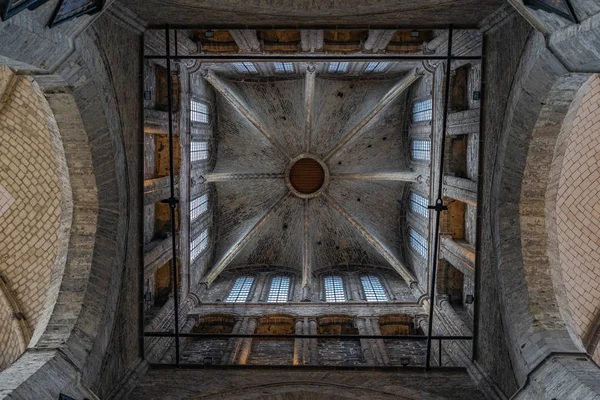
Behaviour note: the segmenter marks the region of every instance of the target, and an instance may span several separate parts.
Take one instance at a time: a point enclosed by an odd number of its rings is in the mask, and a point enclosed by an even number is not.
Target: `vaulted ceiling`
[[[310,0],[256,0],[250,1],[226,0],[118,0],[151,25],[174,24],[236,25],[247,26],[268,24],[301,26],[359,24],[363,26],[444,24],[475,25],[506,2],[503,0],[417,0],[405,1],[391,0],[369,1],[359,0],[321,0],[317,2]]]
[[[212,71],[208,72],[205,79],[215,87],[216,160],[214,168],[204,177],[216,187],[216,233],[214,265],[207,278],[210,283],[224,268],[247,265],[276,265],[295,269],[309,281],[311,273],[323,268],[341,265],[375,265],[392,267],[409,282],[414,281],[413,274],[403,261],[402,247],[403,241],[402,220],[405,206],[403,198],[407,182],[415,182],[419,175],[409,170],[406,127],[408,87],[419,77],[414,70],[404,75],[396,74],[362,78],[319,75],[313,72],[278,78],[225,78]],[[297,183],[286,178],[291,165],[305,157],[313,157],[322,166],[325,175],[323,187],[313,194],[297,194]]]

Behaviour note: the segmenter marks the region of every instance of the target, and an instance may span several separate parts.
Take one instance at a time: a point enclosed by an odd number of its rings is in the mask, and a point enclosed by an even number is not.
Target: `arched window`
[[[245,276],[237,278],[228,296],[225,300],[225,302],[241,303],[247,301],[251,290],[254,279],[254,277],[250,276]]]
[[[410,193],[410,210],[413,212],[426,218],[429,216],[428,209],[428,202],[426,198],[415,193]]]
[[[343,283],[342,277],[338,276],[324,276],[324,284],[325,298],[326,302],[344,302],[346,299]]]
[[[414,160],[430,161],[431,153],[431,144],[429,140],[413,140],[411,143],[411,155]]]
[[[208,124],[209,122],[209,108],[207,104],[202,102],[191,100],[190,115],[192,122],[196,122]]]
[[[267,302],[287,302],[289,297],[290,282],[290,278],[286,276],[276,276],[271,279],[271,283],[269,293],[267,298]]]
[[[239,73],[254,74],[258,74],[258,70],[257,70],[255,65],[251,62],[235,62],[237,63],[233,63],[233,64],[235,68]]]
[[[289,62],[275,62],[274,64],[274,68],[276,73],[287,74],[294,73],[294,67],[293,63]]]
[[[409,234],[410,242],[410,246],[420,255],[424,258],[427,258],[428,246],[428,242],[426,238],[416,231],[410,227]]]
[[[412,115],[413,122],[423,122],[432,120],[432,99],[428,99],[426,100],[420,101],[413,104],[413,108]]]
[[[348,72],[349,64],[348,62],[330,62],[328,65],[327,72],[330,73],[341,74],[346,73]]]
[[[192,200],[190,204],[190,219],[192,222],[202,215],[202,214],[206,212],[208,208],[208,195],[206,193]]]
[[[365,275],[361,277],[361,281],[363,288],[366,300],[369,302],[373,302],[388,301],[389,299],[378,277],[373,275]]]
[[[380,73],[385,72],[385,71],[388,67],[390,63],[388,62],[369,62],[366,67],[365,69],[365,73]]]
[[[190,246],[190,264],[207,248],[208,244],[208,229],[203,230],[192,242]]]
[[[197,161],[206,160],[208,157],[208,141],[191,141],[191,153],[190,157],[192,162]]]

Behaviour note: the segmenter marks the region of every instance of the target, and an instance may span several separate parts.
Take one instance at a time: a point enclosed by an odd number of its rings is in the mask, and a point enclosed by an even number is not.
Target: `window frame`
[[[428,219],[429,217],[429,202],[427,198],[418,193],[411,191],[409,195],[409,210],[415,215]],[[424,201],[424,204],[422,204],[418,201],[414,201],[414,197]],[[423,209],[423,212],[420,212],[419,209]]]
[[[431,163],[431,140],[427,139],[413,138],[410,143],[410,152],[411,160],[416,162]],[[428,147],[428,149],[423,149],[415,148],[415,143],[423,143],[426,145],[423,147]],[[418,154],[427,154],[427,158],[417,158]]]
[[[208,192],[205,192],[190,201],[190,223],[194,222],[205,214],[208,210],[209,197]],[[194,218],[194,212],[197,208],[201,210],[196,212],[198,213]],[[199,204],[195,207],[193,207],[194,203],[197,199]],[[205,198],[205,200],[202,199]]]
[[[259,74],[259,71],[257,67],[253,62],[249,61],[244,61],[242,62],[235,62],[233,63],[233,67],[236,71],[238,73],[251,75],[255,75]]]
[[[273,274],[268,281],[268,284],[266,288],[266,295],[264,301],[268,303],[279,303],[288,302],[291,300],[292,288],[293,281],[292,277],[286,274]],[[278,300],[274,301],[269,300],[271,296],[271,292],[273,288],[273,283],[276,278],[286,279],[288,283],[287,292],[285,296],[285,300],[280,300],[278,295]],[[280,284],[280,288],[277,290],[280,290],[281,286]]]
[[[409,245],[411,250],[423,259],[427,260],[428,256],[429,246],[428,238],[415,229],[409,226]],[[419,248],[413,246],[413,243],[418,244]],[[422,241],[419,239],[423,239]]]
[[[212,121],[211,105],[208,102],[192,98],[190,100],[190,109],[189,107],[190,115],[190,123],[192,124],[211,125]],[[206,121],[193,119],[195,115],[205,116]],[[198,109],[194,109],[194,104],[198,105]],[[204,107],[205,111],[201,109]]]
[[[389,291],[384,284],[382,279],[380,275],[372,273],[362,273],[358,275],[358,276],[362,291],[362,295],[364,300],[368,302],[378,303],[379,302],[387,302],[391,301],[391,297]],[[369,300],[369,296],[367,294],[367,290],[364,283],[363,278],[368,278],[373,291],[374,292],[375,300]],[[375,279],[380,287],[384,297],[383,301],[379,299],[375,289],[371,280]]]
[[[348,301],[348,291],[346,287],[346,283],[343,275],[337,274],[324,274],[321,279],[323,288],[322,291],[324,301],[330,303],[342,303]],[[329,301],[327,297],[327,281],[326,283],[327,278],[339,278],[341,283],[339,286],[341,287],[343,300],[339,300]],[[334,295],[337,299],[337,294],[336,296],[334,292]]]
[[[296,71],[294,63],[290,62],[285,62],[281,61],[279,62],[273,62],[273,70],[275,74],[281,75],[290,74],[294,74]],[[281,71],[278,67],[279,63],[282,67]],[[289,69],[286,67],[290,67]]]
[[[224,303],[237,304],[250,302],[252,299],[257,280],[255,276],[251,274],[240,275],[236,276],[232,283],[229,287],[227,294],[223,300]],[[246,294],[245,300],[240,301],[238,293],[235,301],[228,301],[233,292],[236,287],[236,285],[240,279],[244,279],[240,286],[240,292],[244,288],[243,284],[244,285],[248,279],[251,279],[250,285]]]
[[[350,62],[344,61],[338,61],[334,62],[328,62],[327,64],[326,73],[335,75],[339,75],[348,74],[350,69]],[[336,64],[336,68],[332,72],[332,65],[333,65]],[[345,68],[342,70],[340,70],[340,65],[344,65]]]
[[[363,73],[368,74],[378,74],[385,73],[390,67],[391,63],[387,61],[371,61],[366,63]],[[383,69],[380,69],[381,65],[383,65]],[[373,68],[370,67],[374,64],[375,64]]]
[[[190,140],[190,163],[201,162],[205,162],[210,158],[209,149],[209,144],[208,140]],[[198,158],[195,158],[194,154],[199,154]],[[195,144],[199,147],[195,149]]]
[[[413,101],[411,109],[411,120],[413,124],[419,124],[430,123],[433,119],[433,98],[429,97],[423,100]],[[425,115],[425,119],[421,119],[415,116],[419,116],[421,115]],[[426,106],[420,109],[420,105],[424,105],[422,104],[426,104]]]
[[[190,249],[189,253],[190,261],[190,265],[194,263],[198,258],[204,254],[209,247],[210,241],[210,233],[208,227],[202,230],[201,230],[199,234],[190,242]],[[197,254],[194,255],[194,251],[199,247],[201,247]],[[193,245],[196,240],[199,240],[198,244]],[[206,236],[203,239],[202,236]]]

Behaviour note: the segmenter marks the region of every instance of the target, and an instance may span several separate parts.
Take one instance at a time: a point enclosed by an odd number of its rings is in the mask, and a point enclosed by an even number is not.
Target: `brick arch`
[[[45,329],[55,305],[66,262],[69,237],[73,215],[71,186],[62,140],[53,111],[38,85],[32,78],[17,75],[8,67],[0,66],[0,97],[4,98],[0,106],[0,132],[4,142],[0,154],[3,161],[0,176],[0,229],[4,233],[0,238],[0,270],[2,306],[2,314],[10,320],[0,331],[0,369],[6,368],[29,346],[35,346]]]
[[[573,329],[581,339],[588,352],[594,354],[596,362],[600,361],[597,336],[600,305],[600,235],[598,228],[600,224],[600,138],[600,110],[596,107],[600,100],[600,75],[593,75],[580,90],[569,111],[569,116],[560,133],[553,163],[556,170],[553,181],[557,186],[555,196],[547,207],[555,207],[556,230],[555,232],[558,245],[558,262],[572,319]]]

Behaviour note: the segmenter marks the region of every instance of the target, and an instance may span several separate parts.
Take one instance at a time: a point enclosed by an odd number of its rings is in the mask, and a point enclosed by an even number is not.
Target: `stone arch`
[[[506,339],[515,375],[520,385],[531,382],[526,392],[520,391],[513,398],[541,398],[562,397],[560,389],[536,384],[549,378],[550,369],[563,371],[565,382],[580,385],[579,399],[594,394],[593,388],[581,380],[581,376],[598,374],[597,367],[587,361],[580,345],[574,342],[560,310],[560,286],[557,290],[549,260],[551,253],[548,229],[552,228],[544,212],[556,137],[561,127],[569,106],[587,76],[567,73],[566,69],[546,47],[543,36],[535,31],[530,37],[522,54],[509,97],[497,150],[491,157],[492,175],[483,189],[485,196],[489,196],[491,214],[483,216],[490,219],[490,239],[493,247],[491,263],[497,262],[502,301],[502,316]]]
[[[114,86],[116,78],[110,73],[110,62],[101,47],[93,28],[78,38],[78,50],[65,55],[67,62],[56,69],[57,75],[41,75],[31,79],[38,83],[55,118],[65,150],[66,164],[73,194],[72,223],[66,234],[68,246],[62,282],[58,279],[52,281],[52,289],[56,296],[56,304],[46,304],[49,328],[41,331],[34,349],[28,349],[14,365],[2,372],[2,393],[25,398],[57,397],[61,391],[67,390],[78,398],[90,396],[88,387],[98,390],[108,375],[120,373],[105,364],[114,335],[123,335],[119,330],[127,329],[127,335],[137,335],[137,330],[115,326],[116,310],[119,304],[128,300],[118,295],[126,270],[125,265],[137,265],[135,246],[135,239],[127,234],[129,229],[135,230],[136,219],[131,217],[137,208],[136,196],[129,197],[128,192],[138,190],[135,185],[128,186],[128,162],[122,133],[124,128]],[[53,376],[43,387],[37,383],[42,376]],[[131,255],[127,256],[129,245]]]

